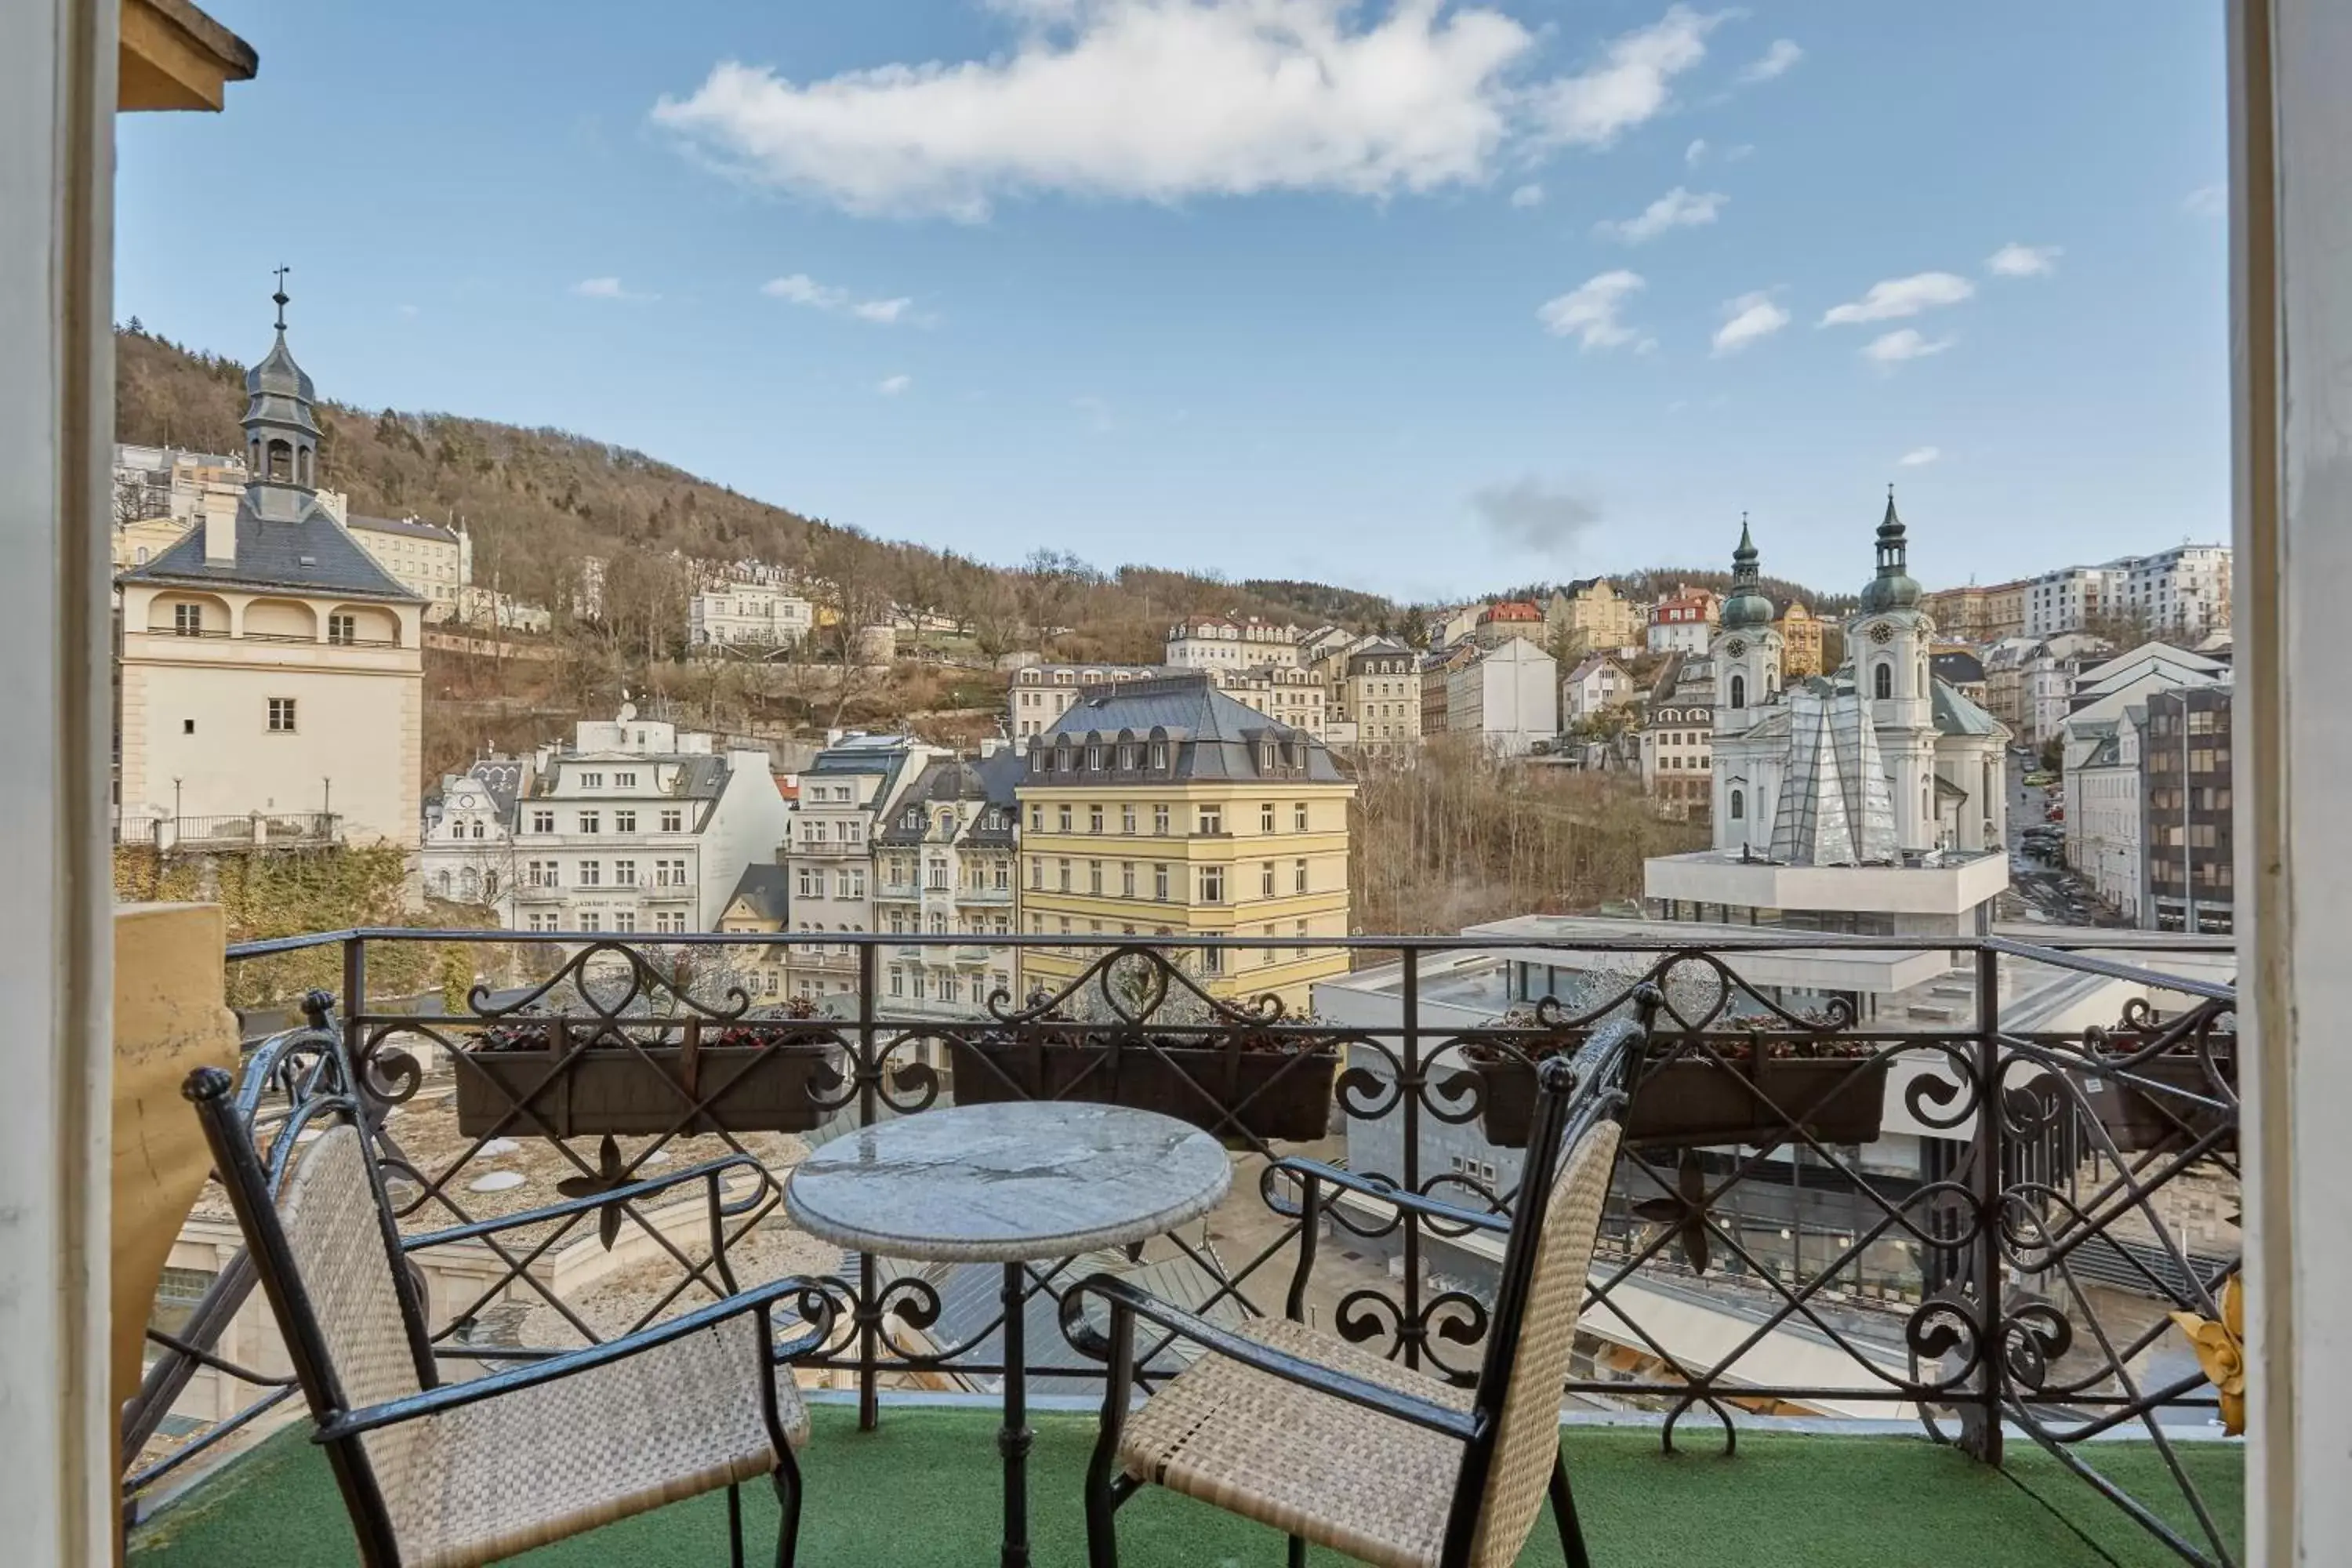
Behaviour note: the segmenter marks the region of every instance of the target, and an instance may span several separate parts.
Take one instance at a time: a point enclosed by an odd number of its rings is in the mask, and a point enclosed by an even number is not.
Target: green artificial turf
[[[1654,1431],[1581,1426],[1565,1435],[1580,1506],[1597,1568],[2070,1568],[2078,1564],[2168,1564],[2179,1561],[2053,1459],[2023,1444],[2000,1471],[1919,1438],[1746,1433],[1734,1458],[1710,1452],[1663,1455]],[[813,1568],[970,1568],[996,1563],[1002,1505],[992,1415],[978,1408],[886,1407],[878,1432],[858,1433],[850,1410],[823,1406],[802,1460],[807,1486],[799,1562]],[[135,1568],[306,1568],[356,1561],[347,1518],[323,1456],[298,1430],[275,1437],[166,1509],[131,1542]],[[1121,1561],[1130,1568],[1280,1564],[1283,1542],[1272,1531],[1157,1489],[1148,1489],[1120,1513]],[[664,1568],[726,1563],[724,1494],[712,1494],[623,1521],[520,1559],[537,1568]],[[1031,1465],[1032,1529],[1038,1568],[1078,1568],[1085,1557],[1079,1485],[1095,1427],[1090,1416],[1041,1415]],[[2185,1526],[2189,1516],[2152,1447],[2117,1442],[2087,1450],[2107,1476]],[[2243,1534],[2239,1450],[2203,1443],[2179,1450],[2236,1553]],[[772,1561],[775,1511],[770,1488],[745,1488],[751,1561]],[[1560,1563],[1548,1511],[1522,1563]]]

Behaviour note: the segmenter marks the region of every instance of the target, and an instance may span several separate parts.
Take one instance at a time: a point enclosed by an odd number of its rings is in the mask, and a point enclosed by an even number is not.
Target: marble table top
[[[1222,1200],[1231,1184],[1231,1161],[1220,1142],[1187,1124],[1153,1112],[1081,1102],[1043,1101],[982,1104],[933,1110],[845,1134],[817,1149],[791,1173],[784,1196],[789,1215],[807,1233],[854,1250],[909,1260],[1032,1262],[1143,1240],[1202,1215]]]

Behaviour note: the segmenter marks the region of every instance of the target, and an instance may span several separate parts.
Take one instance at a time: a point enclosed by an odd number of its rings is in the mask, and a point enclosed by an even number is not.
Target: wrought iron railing
[[[1088,952],[1078,976],[1019,1000],[1001,990],[956,1018],[886,995],[877,977],[898,948],[970,943],[965,936],[842,934],[825,943],[856,983],[790,1006],[754,1006],[749,975],[803,959],[804,934],[667,936],[358,931],[244,945],[234,959],[340,946],[341,997],[313,996],[311,1022],[250,1056],[258,1137],[301,1084],[286,1065],[338,1047],[356,1064],[403,1226],[435,1229],[478,1220],[520,1148],[571,1196],[618,1188],[697,1150],[745,1156],[725,1232],[704,1240],[626,1200],[483,1258],[433,1314],[440,1353],[456,1361],[519,1361],[619,1332],[709,1298],[714,1246],[747,1281],[783,1235],[780,1181],[800,1144],[959,1099],[1113,1098],[1182,1115],[1226,1140],[1243,1167],[1225,1209],[1128,1261],[1204,1314],[1282,1311],[1302,1210],[1270,1161],[1316,1141],[1367,1175],[1482,1212],[1510,1213],[1535,1061],[1620,1018],[1644,1027],[1644,1058],[1566,1395],[1595,1406],[1660,1411],[1669,1447],[1697,1412],[1733,1447],[1746,1414],[1896,1414],[1991,1462],[2021,1433],[2190,1563],[2231,1563],[2228,1537],[2178,1454],[2219,1406],[2168,1314],[2214,1318],[2238,1266],[2234,985],[2147,966],[2169,959],[2227,974],[2226,945],[2116,936],[2071,950],[1969,937],[1937,945],[1947,970],[1910,983],[1903,1004],[1794,988],[1806,959],[1919,961],[1902,942],[1787,932],[1686,946],[1651,925],[1607,940],[992,938],[995,947]],[[1486,1327],[1489,1239],[1465,1226],[1335,1205],[1305,1309],[1335,1332],[1440,1376],[1466,1381]],[[994,1377],[1003,1315],[992,1291],[854,1257],[831,1273],[836,1329],[809,1365],[852,1385],[870,1423],[885,1386]],[[125,1416],[125,1454],[138,1457],[198,1369],[253,1384],[254,1404],[126,1477],[137,1493],[286,1397],[284,1384],[215,1353],[252,1279],[233,1264],[168,1337]],[[419,940],[523,955],[527,974],[487,977],[446,1017],[378,1006],[367,986],[371,951]],[[1203,989],[1202,947],[1243,987],[1265,950],[1349,951],[1358,967],[1317,998],[1322,1014]],[[2127,1427],[2152,1442],[2177,1492],[2137,1498],[2099,1473],[2095,1438]],[[627,1242],[642,1281],[603,1305],[558,1286],[562,1258]],[[1040,1342],[1077,1259],[1027,1271]],[[1098,1380],[1101,1369],[1072,1352],[1039,1373]]]

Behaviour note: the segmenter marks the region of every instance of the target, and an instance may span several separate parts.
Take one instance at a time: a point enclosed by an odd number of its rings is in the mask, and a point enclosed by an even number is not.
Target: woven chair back
[[[332,1125],[296,1159],[278,1203],[278,1219],[298,1279],[290,1282],[310,1308],[346,1408],[358,1408],[415,1394],[422,1388],[361,1133],[346,1121]],[[360,1439],[389,1510],[399,1519],[416,1441],[430,1436],[423,1423],[410,1422],[370,1433]]]
[[[1598,1120],[1576,1142],[1553,1182],[1541,1215],[1541,1234],[1497,1433],[1470,1561],[1475,1568],[1506,1568],[1517,1560],[1536,1522],[1559,1452],[1561,1396],[1601,1220],[1617,1154],[1620,1129],[1614,1120]]]

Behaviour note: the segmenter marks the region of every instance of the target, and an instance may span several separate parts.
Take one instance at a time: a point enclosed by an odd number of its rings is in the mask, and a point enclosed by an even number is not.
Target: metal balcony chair
[[[1548,1488],[1567,1563],[1590,1568],[1559,1443],[1560,1394],[1618,1143],[1628,1073],[1639,1054],[1641,1032],[1630,1024],[1603,1030],[1575,1059],[1542,1062],[1517,1224],[1498,1215],[1473,1213],[1309,1160],[1276,1162],[1302,1190],[1301,1251],[1284,1320],[1256,1318],[1237,1332],[1225,1331],[1108,1274],[1095,1274],[1069,1291],[1063,1309],[1066,1332],[1109,1359],[1101,1432],[1084,1489],[1091,1568],[1116,1568],[1115,1510],[1146,1483],[1155,1483],[1284,1531],[1293,1568],[1312,1542],[1382,1568],[1501,1568],[1514,1562],[1532,1531]],[[1306,1327],[1298,1320],[1321,1208],[1339,1189],[1412,1213],[1446,1230],[1508,1235],[1476,1385],[1456,1386]],[[1207,1352],[1131,1412],[1139,1320],[1199,1343]],[[1082,1321],[1086,1296],[1108,1303],[1108,1333],[1094,1336]]]
[[[441,1384],[407,1255],[432,1247],[572,1215],[698,1180],[707,1184],[718,1245],[723,1173],[747,1162],[737,1155],[593,1196],[404,1239],[349,1098],[322,1093],[301,1099],[272,1140],[267,1170],[224,1070],[205,1067],[184,1080],[252,1258],[351,1514],[363,1563],[386,1568],[463,1568],[500,1559],[682,1499],[727,1488],[733,1563],[743,1563],[740,1482],[771,1475],[782,1508],[775,1561],[788,1566],[794,1556],[801,1489],[793,1450],[806,1441],[809,1423],[787,1362],[823,1333],[774,1348],[772,1310],[789,1296],[819,1311],[813,1281],[786,1277],[617,1340],[456,1384]]]

